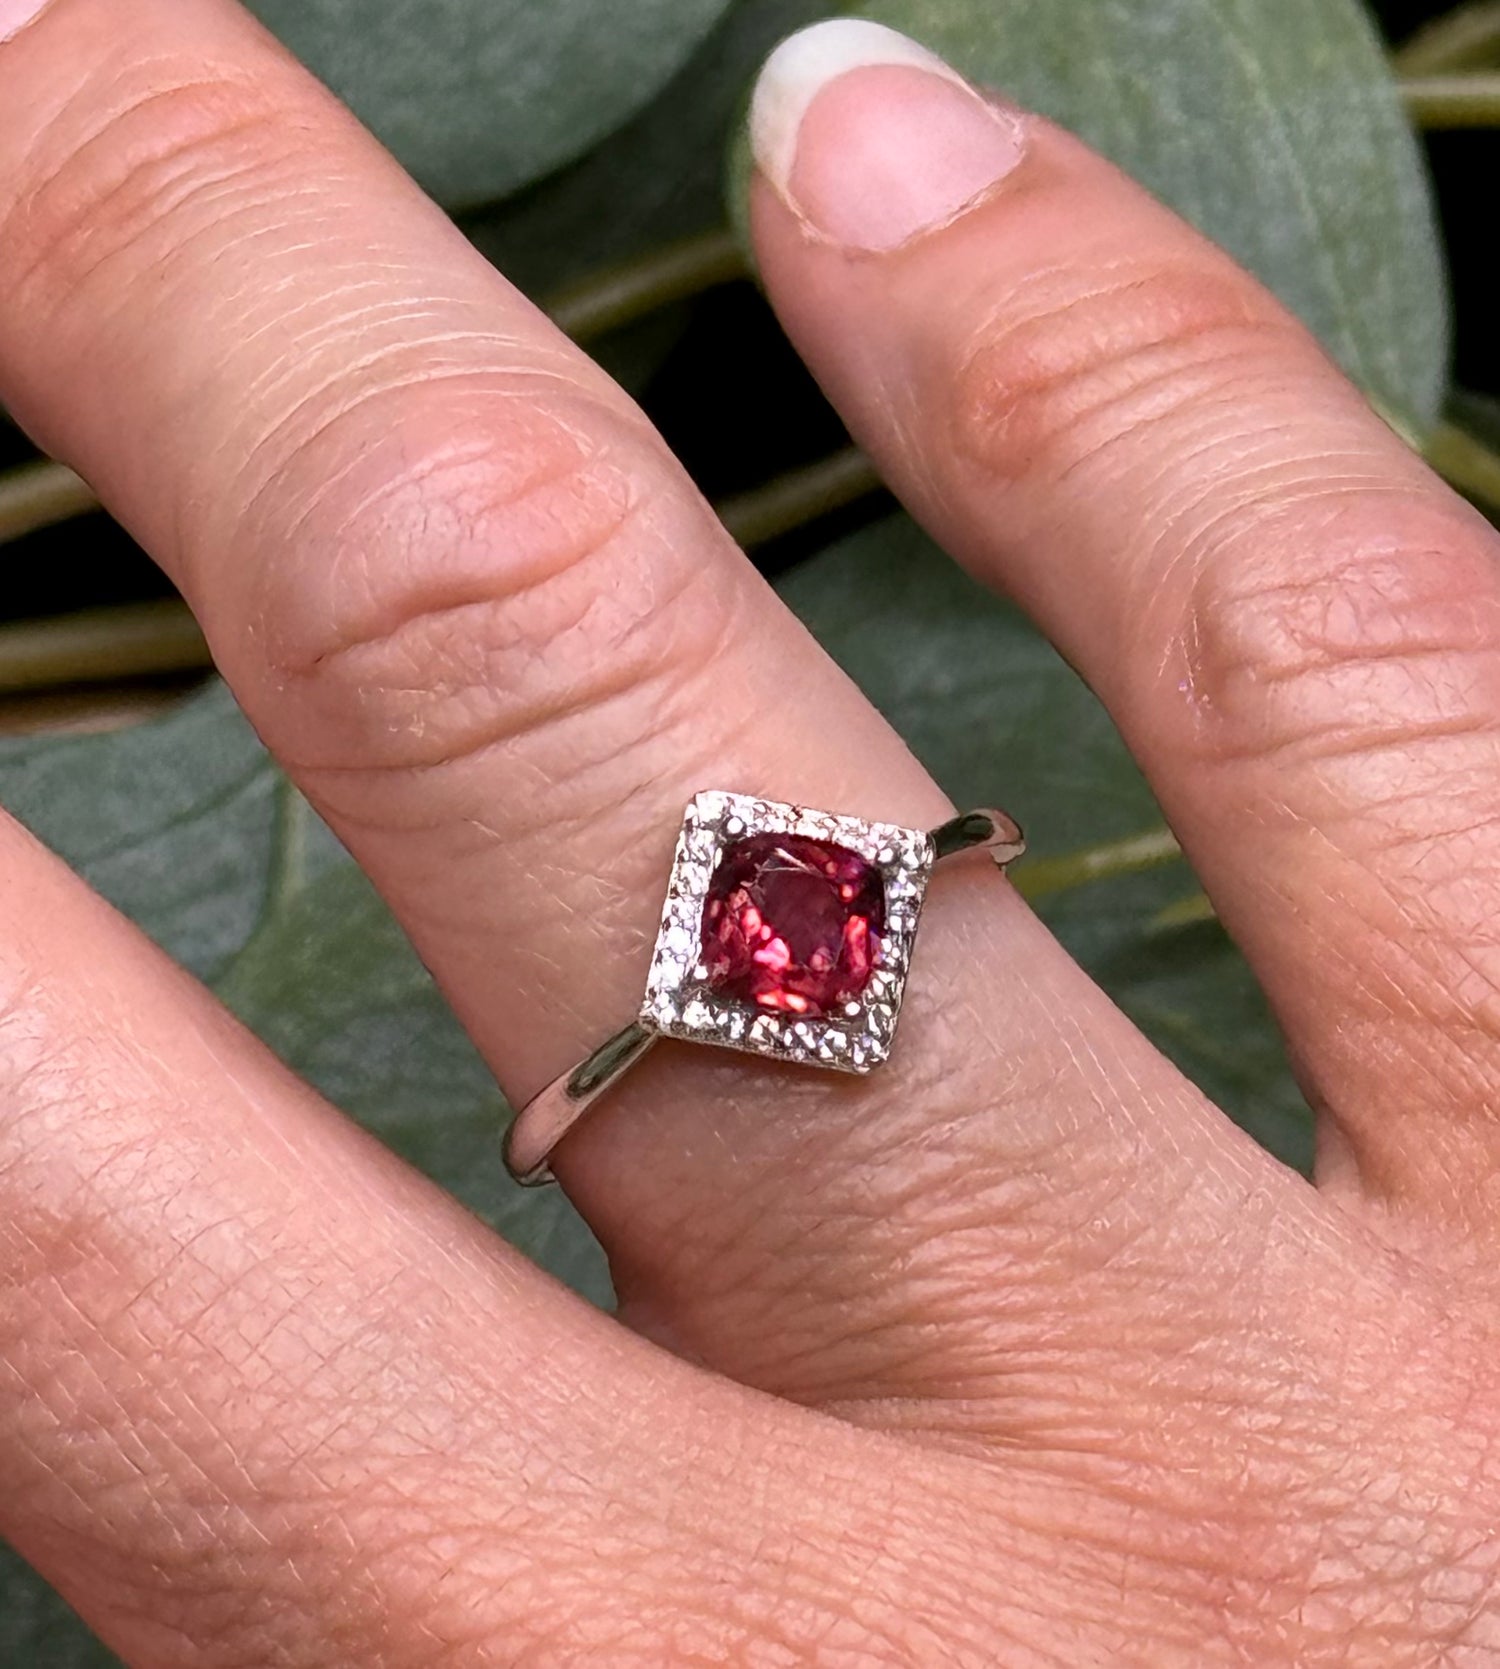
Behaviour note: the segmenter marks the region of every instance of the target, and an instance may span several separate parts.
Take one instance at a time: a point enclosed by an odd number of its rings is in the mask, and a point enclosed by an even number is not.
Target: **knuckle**
[[[0,246],[6,250],[12,300],[32,319],[95,305],[95,283],[117,285],[120,265],[156,270],[207,222],[221,222],[256,189],[254,182],[274,179],[302,153],[300,130],[267,86],[246,76],[158,59],[121,68],[107,64],[92,71],[37,136],[15,173],[0,231]]]
[[[1337,490],[1315,483],[1294,507],[1247,512],[1188,555],[1160,677],[1179,770],[1194,773],[1197,805],[1241,841],[1252,837],[1284,895],[1304,898],[1315,988],[1331,991],[1342,1015],[1331,1055],[1302,1067],[1314,1104],[1339,1105],[1349,1069],[1368,1070],[1371,1049],[1405,1048],[1480,1105],[1486,1042],[1498,1028],[1493,962],[1498,940],[1490,903],[1500,861],[1494,837],[1494,778],[1500,748],[1500,600],[1491,541],[1459,502],[1420,488]],[[1249,930],[1275,932],[1269,920]]]
[[[284,541],[249,523],[252,548],[279,551],[273,563],[242,564],[256,575],[247,613],[262,624],[253,650],[269,664],[253,681],[273,692],[275,743],[320,799],[355,819],[376,778],[388,811],[393,775],[462,765],[490,749],[525,748],[547,731],[549,758],[565,758],[571,777],[672,721],[685,685],[722,640],[725,603],[693,552],[713,536],[706,511],[680,485],[631,419],[576,394],[549,398],[477,378],[468,389],[419,377],[368,389],[334,427],[318,423],[281,472],[306,477],[295,536]],[[348,424],[364,436],[353,473],[328,455],[350,454]]]
[[[1243,275],[1213,256],[1168,265],[1122,264],[1085,289],[1074,271],[1044,270],[1033,277],[963,347],[953,385],[951,422],[956,453],[988,473],[1009,479],[1024,474],[1060,474],[1123,435],[1161,423],[1188,406],[1216,398],[1265,359],[1268,335],[1291,341],[1295,330]]]
[[[1338,797],[1367,815],[1404,802],[1419,785],[1431,792],[1433,771],[1456,783],[1472,769],[1474,741],[1491,731],[1500,694],[1500,596],[1491,555],[1460,507],[1422,494],[1374,489],[1323,491],[1235,532],[1235,560],[1218,560],[1214,547],[1195,552],[1169,669],[1190,709],[1189,739],[1195,754],[1210,764],[1254,760],[1306,768],[1331,780],[1376,765],[1385,789]]]

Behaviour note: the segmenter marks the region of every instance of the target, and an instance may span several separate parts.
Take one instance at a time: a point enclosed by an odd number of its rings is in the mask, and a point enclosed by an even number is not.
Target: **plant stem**
[[[802,469],[788,473],[763,486],[725,501],[718,507],[721,520],[738,542],[748,549],[756,547],[880,489],[881,480],[872,463],[859,449],[851,447]]]
[[[262,917],[269,915],[301,892],[308,881],[308,838],[312,814],[308,803],[288,778],[280,777],[276,788],[276,813],[270,874]]]
[[[1399,75],[1416,77],[1463,70],[1493,67],[1500,59],[1500,0],[1474,0],[1436,18],[1413,34],[1391,57]]]
[[[1500,72],[1406,78],[1399,84],[1411,118],[1420,127],[1427,129],[1487,128],[1500,126]]]
[[[1199,891],[1166,906],[1157,912],[1148,923],[1147,931],[1154,933],[1175,931],[1216,921],[1217,913],[1206,894]]]
[[[71,469],[47,461],[21,466],[0,475],[0,544],[20,538],[27,534],[98,508],[98,501],[90,488]]]
[[[1142,872],[1169,863],[1180,856],[1180,847],[1170,831],[1162,827],[1123,839],[1087,847],[1068,854],[1022,862],[1014,870],[1014,882],[1021,894],[1029,899],[1045,897],[1100,880]]]
[[[1451,421],[1443,421],[1431,432],[1423,450],[1428,461],[1451,485],[1492,514],[1500,515],[1500,456],[1472,432]]]
[[[184,605],[174,599],[90,611],[38,622],[23,622],[0,627],[0,694],[38,690],[86,682],[111,682],[126,678],[197,670],[209,664],[207,647],[196,624]]]
[[[553,295],[543,306],[559,327],[576,342],[583,343],[617,330],[669,305],[747,275],[747,266],[738,242],[728,229],[717,229],[657,249],[640,259],[593,274]]]
[[[125,729],[164,715],[182,699],[183,691],[175,687],[137,682],[93,686],[86,690],[32,693],[0,697],[0,737],[27,739],[50,735],[78,735]]]

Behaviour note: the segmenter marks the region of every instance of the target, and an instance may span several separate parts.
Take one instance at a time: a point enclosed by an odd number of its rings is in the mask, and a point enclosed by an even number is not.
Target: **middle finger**
[[[979,576],[1015,594],[1109,706],[1284,1023],[1302,1079],[1319,1110],[1318,1179],[1387,1227],[1493,1237],[1500,1191],[1500,1144],[1491,1112],[1500,1075],[1496,764],[1500,762],[1500,548],[1491,529],[1401,442],[1291,316],[1241,268],[1073,137],[1037,119],[1011,116],[878,26],[834,22],[792,40],[764,81],[803,119],[792,135],[769,122],[780,178],[760,177],[754,218],[767,290],[826,390],[913,510]]]
[[[59,0],[1,53],[0,390],[19,416],[87,476],[182,585],[254,722],[373,875],[508,1089],[529,1095],[635,1012],[680,807],[698,787],[721,786],[921,826],[948,814],[938,790],[734,550],[634,407],[493,273],[327,97],[227,0]],[[1043,1295],[1025,1324],[1054,1329],[1058,1263],[1104,1273],[1096,1299],[1113,1309],[1116,1246],[1173,1263],[1192,1245],[1205,1296],[1260,1250],[1261,1223],[1236,1209],[1251,1188],[1295,1216],[1300,1189],[1203,1105],[980,863],[936,885],[896,1063],[868,1086],[665,1051],[570,1140],[559,1167],[607,1248],[636,1317],[728,1371],[803,1397],[875,1396],[967,1380],[976,1348],[988,1358],[994,1274]],[[947,1344],[909,1366],[936,1319]]]

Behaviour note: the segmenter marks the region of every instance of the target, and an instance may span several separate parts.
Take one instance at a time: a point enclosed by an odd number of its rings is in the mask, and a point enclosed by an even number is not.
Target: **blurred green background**
[[[1003,799],[1026,817],[1035,855],[1016,875],[1055,929],[1140,1024],[1248,1128],[1293,1165],[1310,1162],[1309,1122],[1262,999],[1174,847],[1150,794],[1098,704],[1021,618],[957,574],[884,494],[782,339],[728,226],[726,158],[754,67],[779,36],[839,7],[803,0],[252,0],[267,22],[356,108],[509,276],[542,302],[634,392],[783,595],[886,712],[957,800]],[[504,1105],[381,903],[268,758],[208,670],[201,641],[155,569],[67,472],[39,461],[17,430],[0,420],[0,799],[217,991],[298,1069],[565,1279],[607,1304],[608,1280],[594,1243],[557,1193],[521,1194],[503,1182],[497,1146]],[[1493,183],[1500,170],[1500,5],[1346,0],[875,0],[856,9],[922,37],[973,74],[1074,126],[1237,254],[1296,308],[1393,423],[1484,509],[1500,507],[1500,367],[1491,335]],[[0,1553],[0,1669],[64,1669],[112,1661],[45,1587]]]

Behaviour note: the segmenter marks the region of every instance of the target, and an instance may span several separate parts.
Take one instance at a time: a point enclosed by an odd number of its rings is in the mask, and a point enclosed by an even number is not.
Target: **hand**
[[[1495,543],[1255,283],[1067,134],[972,93],[864,25],[835,25],[783,51],[759,93],[753,223],[765,280],[790,333],[890,482],[969,568],[1018,595],[1109,704],[1280,1014],[1322,1124],[1316,1189],[1262,1154],[1134,1031],[982,860],[935,882],[895,1060],[869,1080],[832,1079],[710,1050],[662,1049],[565,1141],[556,1168],[612,1257],[624,1326],[565,1293],[303,1087],[193,983],[12,824],[0,840],[0,1528],[136,1666],[525,1665],[1476,1665],[1500,1661],[1496,1237],[1500,1237],[1500,574]],[[0,395],[46,447],[75,464],[184,589],[254,723],[383,890],[513,1099],[529,1096],[634,1012],[677,818],[696,788],[723,785],[926,826],[948,814],[943,796],[737,553],[632,404],[495,275],[337,106],[226,0],[55,0],[0,52]]]

